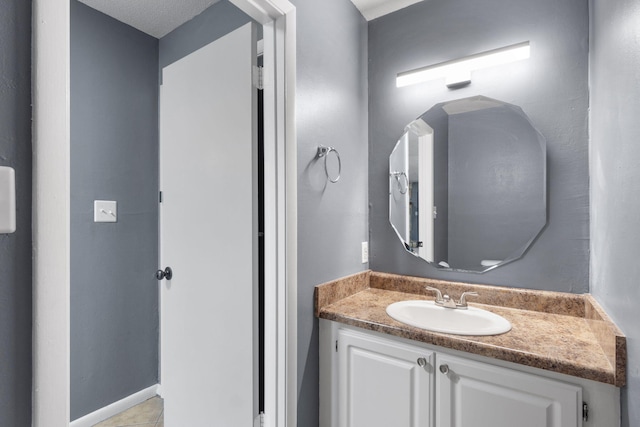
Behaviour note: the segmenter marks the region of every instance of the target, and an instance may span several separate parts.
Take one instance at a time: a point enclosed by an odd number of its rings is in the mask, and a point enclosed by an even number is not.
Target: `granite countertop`
[[[450,282],[367,271],[362,273],[317,286],[315,292],[316,316],[321,318],[417,341],[601,382],[622,387],[626,380],[626,338],[591,296]],[[456,298],[463,292],[473,290],[480,294],[468,304],[499,314],[511,322],[513,328],[507,333],[491,336],[467,336],[438,333],[416,328],[397,321],[386,314],[386,307],[393,302],[408,300],[434,300],[431,292],[424,290],[424,286],[433,286]]]

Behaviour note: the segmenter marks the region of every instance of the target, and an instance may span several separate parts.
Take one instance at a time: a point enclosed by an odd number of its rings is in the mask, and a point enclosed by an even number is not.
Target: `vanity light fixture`
[[[462,58],[448,61],[412,70],[397,74],[396,83],[397,87],[402,87],[414,84],[441,78],[445,78],[446,87],[453,88],[463,86],[470,83],[471,79],[471,71],[495,66],[530,58],[530,43],[527,41],[516,44],[475,54]]]

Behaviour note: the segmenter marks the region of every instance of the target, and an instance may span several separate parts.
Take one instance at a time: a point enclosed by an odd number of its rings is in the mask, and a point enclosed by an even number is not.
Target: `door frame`
[[[32,426],[69,426],[70,410],[70,13],[68,0],[34,0],[32,21],[33,105],[33,338]],[[264,27],[265,74],[264,78],[265,132],[265,337],[265,426],[270,427],[295,427],[297,400],[297,154],[295,118],[296,58],[296,8],[287,0],[229,0]]]

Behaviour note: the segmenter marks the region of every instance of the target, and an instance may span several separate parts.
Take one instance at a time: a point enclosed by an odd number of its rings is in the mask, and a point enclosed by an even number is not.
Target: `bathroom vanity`
[[[316,287],[316,314],[320,319],[320,425],[324,427],[394,426],[447,427],[555,427],[592,426],[611,427],[619,425],[619,388],[625,384],[626,338],[590,296],[456,283],[371,272],[365,272]],[[400,323],[386,314],[386,306],[398,301],[434,299],[425,286],[436,287],[453,296],[472,291],[479,293],[468,304],[498,314],[511,322],[513,328],[504,334],[487,336],[454,335],[434,332]]]

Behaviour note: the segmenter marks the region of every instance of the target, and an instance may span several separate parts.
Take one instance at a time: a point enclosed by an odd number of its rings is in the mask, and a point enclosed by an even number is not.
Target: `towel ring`
[[[320,145],[318,148],[317,155],[318,158],[324,158],[324,167],[327,178],[331,183],[337,183],[341,176],[341,160],[339,152],[333,147],[328,147]],[[338,173],[336,178],[332,179],[328,171],[327,164],[327,156],[332,152],[334,152],[336,157],[338,161]]]
[[[407,175],[404,171],[395,171],[390,173],[390,176],[393,176],[396,180],[398,187],[398,189],[399,193],[403,195],[407,193],[409,186],[409,181]],[[404,177],[405,184],[404,191],[403,191],[401,182],[400,177]]]

